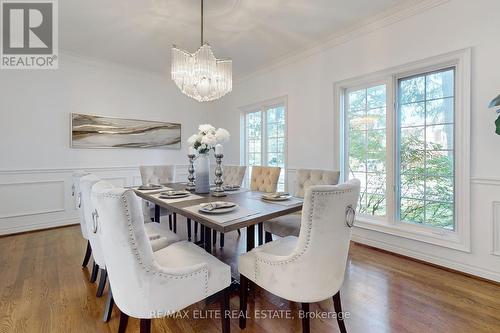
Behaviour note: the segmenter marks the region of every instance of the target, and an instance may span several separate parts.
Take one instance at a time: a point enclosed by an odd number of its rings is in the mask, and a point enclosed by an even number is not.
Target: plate
[[[240,207],[238,205],[232,206],[234,207],[223,208],[212,210],[206,210],[201,206],[205,204],[200,204],[200,206],[199,211],[208,214],[221,214],[228,213],[234,211]]]
[[[242,188],[238,185],[224,185],[223,188],[225,191],[236,191],[241,189]]]
[[[162,192],[159,197],[163,199],[170,199],[183,198],[189,196],[191,193],[187,191],[165,191],[167,192]]]
[[[156,190],[161,189],[165,186],[161,185],[153,184],[148,184],[146,185],[142,185],[138,187],[138,190]]]
[[[289,195],[283,195],[278,197],[274,197],[266,195],[262,195],[262,197],[261,198],[267,201],[284,201],[288,200],[293,196]]]

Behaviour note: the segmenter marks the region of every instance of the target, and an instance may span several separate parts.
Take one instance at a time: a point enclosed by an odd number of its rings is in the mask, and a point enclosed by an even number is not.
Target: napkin
[[[224,202],[220,201],[218,202],[214,202],[203,204],[201,206],[204,210],[211,211],[218,209],[234,207],[237,204],[229,202]]]

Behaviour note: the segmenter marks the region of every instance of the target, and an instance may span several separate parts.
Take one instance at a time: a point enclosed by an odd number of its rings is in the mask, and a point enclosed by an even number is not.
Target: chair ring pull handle
[[[350,228],[352,228],[354,224],[355,220],[355,216],[356,214],[355,209],[351,206],[353,205],[348,205],[346,208],[346,213],[345,211],[346,217],[346,225]]]
[[[95,235],[97,233],[98,225],[98,218],[99,216],[97,210],[94,210],[92,213],[93,226],[93,230],[92,230]]]

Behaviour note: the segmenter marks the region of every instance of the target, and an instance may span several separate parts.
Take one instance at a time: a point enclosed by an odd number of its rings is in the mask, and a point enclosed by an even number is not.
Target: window
[[[398,180],[398,213],[400,221],[421,224],[454,230],[454,112],[454,68],[398,79],[398,108],[397,112],[398,126],[398,165],[400,170]]]
[[[244,115],[244,126],[245,136],[244,149],[245,153],[244,159],[249,168],[247,181],[249,181],[251,173],[251,167],[255,165],[262,166],[274,166],[282,168],[278,184],[278,191],[285,191],[286,146],[286,103],[273,101],[273,103],[266,103],[256,106],[245,108]]]
[[[360,201],[358,205],[358,226],[378,231],[466,251],[470,249],[470,50],[463,50],[411,64],[390,69],[362,78],[344,81],[336,84],[336,98],[341,110],[335,118],[341,120],[339,130],[342,145],[337,146],[341,162],[340,166],[344,180],[356,178],[361,181]]]
[[[352,91],[347,93],[347,114],[349,127],[348,136],[349,143],[348,158],[349,178],[358,178],[361,182],[360,202],[357,208],[360,213],[378,216],[385,216],[386,208],[385,196],[386,188],[386,85],[378,85]]]

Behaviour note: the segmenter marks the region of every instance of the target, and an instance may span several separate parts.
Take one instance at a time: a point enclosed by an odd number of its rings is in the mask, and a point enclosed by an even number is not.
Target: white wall
[[[87,60],[62,53],[60,61],[60,69],[51,71],[0,71],[0,234],[28,230],[77,222],[71,197],[71,174],[74,169],[89,169],[121,185],[129,185],[139,182],[138,166],[158,164],[186,165],[186,139],[199,124],[207,121],[206,106],[182,95],[166,73],[162,76],[132,70],[112,64]],[[71,112],[182,123],[182,150],[136,149],[70,149],[70,116]]]
[[[500,234],[493,238],[493,232],[500,232],[500,214],[493,214],[495,202],[500,201],[500,137],[494,134],[495,113],[487,108],[490,100],[500,93],[500,73],[498,66],[500,21],[497,14],[500,10],[500,2],[496,0],[452,0],[432,9],[421,12],[387,26],[379,27],[371,32],[296,61],[262,71],[237,83],[232,93],[212,108],[218,111],[218,125],[226,127],[236,139],[240,130],[240,118],[239,107],[284,95],[288,95],[288,158],[289,174],[293,179],[293,169],[304,167],[333,169],[339,161],[334,152],[334,146],[337,135],[334,131],[334,108],[333,83],[457,50],[472,47],[471,137],[472,197],[471,235],[472,253],[467,253],[367,230],[355,229],[354,240],[495,280],[500,281]],[[226,150],[229,162],[238,163],[240,151],[239,142],[232,140]]]

